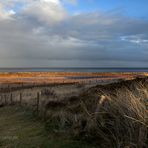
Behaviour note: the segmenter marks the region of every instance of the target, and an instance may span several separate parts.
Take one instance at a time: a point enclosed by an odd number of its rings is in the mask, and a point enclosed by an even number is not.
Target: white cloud
[[[13,15],[17,13],[15,11],[11,9],[12,10],[10,10],[7,12],[11,15]]]
[[[7,0],[9,1],[4,1],[0,2],[0,17],[2,18],[6,17],[5,18],[10,16],[16,14],[15,10],[14,10],[16,5],[21,5],[19,4],[23,5],[23,7],[21,11],[17,13],[19,13],[31,19],[35,19],[41,22],[48,24],[53,24],[62,20],[66,17],[66,11],[62,5],[63,4],[59,1],[61,0]],[[21,6],[17,6],[19,7]]]
[[[40,1],[47,2],[51,2],[57,4],[61,3],[58,1],[60,0],[42,0]]]
[[[74,16],[68,16],[68,15],[60,0],[26,0],[22,0],[23,4],[23,8],[16,12],[13,5],[21,1],[15,0],[14,3],[0,3],[0,18],[10,18],[8,19],[1,19],[0,26],[0,66],[36,66],[36,65],[43,66],[117,66],[132,66],[136,64],[143,66],[148,66],[147,60],[148,54],[147,50],[148,32],[148,22],[145,20],[139,19],[132,19],[115,13],[99,12],[84,14],[78,14]],[[4,11],[6,7],[8,10]]]
[[[0,21],[2,19],[6,19],[10,18],[10,13],[6,11],[5,11],[4,7],[0,2]]]
[[[33,1],[32,3],[28,3],[27,7],[25,7],[22,13],[23,13],[23,15],[31,19],[35,19],[40,22],[50,25],[58,22],[62,20],[66,17],[66,12],[59,0],[43,0],[39,1]]]

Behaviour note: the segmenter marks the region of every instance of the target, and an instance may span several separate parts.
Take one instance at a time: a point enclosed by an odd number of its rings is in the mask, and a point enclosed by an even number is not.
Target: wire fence
[[[38,115],[42,116],[45,120],[46,118],[46,114],[47,110],[46,106],[44,102],[44,98],[41,97],[41,93],[43,92],[38,92],[36,93],[36,97],[28,99],[30,100],[28,101],[26,101],[26,93],[24,96],[22,92],[20,92],[19,95],[19,97],[16,97],[13,93],[7,94],[1,94],[0,97],[0,107],[10,106],[14,106],[13,105],[22,107],[31,109],[34,112]]]

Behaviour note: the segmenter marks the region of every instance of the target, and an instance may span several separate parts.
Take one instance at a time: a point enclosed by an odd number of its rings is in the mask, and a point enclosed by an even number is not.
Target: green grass
[[[49,131],[47,132],[45,129],[45,124],[40,120],[33,116],[31,112],[14,106],[8,106],[10,107],[6,107],[0,108],[0,147],[3,148],[52,148],[93,148],[93,146],[90,146],[84,142],[78,141],[73,140],[63,135],[63,136],[58,135],[58,136]]]

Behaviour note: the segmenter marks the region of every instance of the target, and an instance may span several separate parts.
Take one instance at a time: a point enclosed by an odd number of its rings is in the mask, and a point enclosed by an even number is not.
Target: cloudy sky
[[[0,67],[148,67],[148,0],[0,0]]]

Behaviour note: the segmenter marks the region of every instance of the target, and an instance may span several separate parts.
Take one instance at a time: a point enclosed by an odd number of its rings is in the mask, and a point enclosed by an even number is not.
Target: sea
[[[51,68],[47,67],[39,67],[37,68],[31,67],[27,68],[0,68],[0,72],[13,72],[11,73],[15,72],[13,73],[18,72],[148,72],[148,68],[110,68],[112,67],[108,68],[99,68],[93,67],[95,68],[91,67],[92,68],[88,67],[71,67],[73,68],[67,67],[59,67],[61,68],[53,67],[55,68],[51,67],[53,68],[49,67]]]

